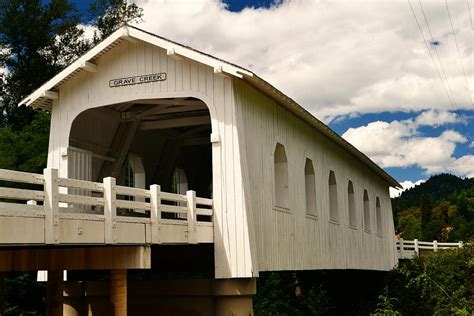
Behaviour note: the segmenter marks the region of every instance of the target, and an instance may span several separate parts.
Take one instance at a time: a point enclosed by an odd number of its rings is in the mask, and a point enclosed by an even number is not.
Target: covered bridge
[[[43,176],[2,170],[0,179],[36,185],[39,189],[0,188],[1,197],[10,200],[0,204],[0,271],[29,270],[71,270],[110,269],[115,271],[110,281],[126,285],[126,269],[149,269],[173,247],[178,253],[194,252],[196,262],[207,256],[215,278],[225,288],[250,287],[249,298],[260,271],[335,269],[390,270],[397,264],[389,187],[400,187],[398,183],[367,157],[295,102],[249,70],[126,24],[23,100],[20,104],[50,111],[52,116],[47,168]],[[216,303],[215,314],[251,308],[251,304],[225,299]],[[123,286],[115,286],[109,295],[117,313],[123,312]]]

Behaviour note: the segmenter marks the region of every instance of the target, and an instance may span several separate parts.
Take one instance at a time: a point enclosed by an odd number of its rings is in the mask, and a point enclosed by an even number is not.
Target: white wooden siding
[[[235,81],[234,90],[236,97],[236,107],[245,183],[245,193],[248,211],[253,217],[251,228],[255,235],[258,263],[258,271],[280,270],[323,269],[356,269],[389,270],[396,264],[394,253],[394,231],[388,185],[370,170],[331,141],[267,97],[243,82]],[[288,159],[289,172],[290,210],[285,213],[272,205],[273,184],[272,169],[274,146],[278,139],[283,141]],[[312,157],[315,171],[316,183],[316,199],[317,218],[306,215],[304,170],[305,156]],[[329,170],[334,170],[337,180],[339,222],[334,224],[329,221],[329,201],[328,182]],[[357,222],[357,229],[349,228],[349,221],[347,187],[348,180],[353,181]],[[363,219],[363,188],[368,190],[371,207],[371,233],[365,233],[362,227]],[[383,227],[382,238],[376,235],[376,227],[375,204],[376,196],[380,197]]]
[[[214,142],[212,146],[213,162],[213,180],[215,221],[214,225],[216,278],[251,277],[253,273],[246,209],[240,163],[240,159],[232,83],[231,79],[215,75],[212,68],[188,59],[177,61],[167,56],[166,50],[141,42],[133,43],[124,40],[118,45],[95,61],[99,69],[96,73],[81,72],[61,86],[59,90],[59,99],[53,102],[52,121],[48,161],[48,168],[57,168],[61,177],[68,177],[67,156],[60,155],[69,145],[69,139],[72,123],[79,114],[87,110],[118,103],[142,99],[195,97],[203,101],[209,108]],[[112,79],[159,72],[167,72],[167,80],[158,82],[111,88],[108,81]]]

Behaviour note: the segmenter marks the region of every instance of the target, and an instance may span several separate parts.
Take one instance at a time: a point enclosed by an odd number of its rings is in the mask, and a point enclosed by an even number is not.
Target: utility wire
[[[459,47],[455,32],[454,26],[452,20],[447,0],[445,0],[445,3],[447,11],[451,26],[452,32],[454,39],[458,55],[462,69],[468,93],[471,103],[472,108],[474,109],[474,103],[472,97],[469,83],[467,77],[465,69]]]
[[[468,9],[468,11],[470,19],[471,29],[474,30],[474,26],[472,17],[469,1],[471,0],[466,0]]]
[[[409,4],[412,13],[425,44],[427,50],[432,61],[434,66],[442,85],[443,89],[445,92],[452,106],[454,106],[453,102],[444,82],[435,60],[431,51],[427,40],[425,37],[420,24],[416,15],[413,7],[410,0],[407,0]]]
[[[407,0],[409,4],[410,8],[419,30],[434,66],[441,82],[444,90],[447,96],[449,101],[454,108],[455,112],[459,119],[463,124],[463,128],[471,144],[473,143],[471,138],[469,134],[465,128],[466,122],[459,112],[456,102],[448,81],[446,73],[442,64],[439,55],[437,48],[434,45],[434,49],[438,58],[439,66],[444,76],[445,82],[431,51],[430,46],[422,30],[422,29],[410,0]],[[431,38],[431,41],[434,42],[434,38],[432,33],[424,10],[422,5],[421,0],[419,0],[419,4],[427,27]]]
[[[448,89],[452,98],[454,106],[456,109],[458,111],[456,102],[446,74],[446,72],[442,64],[440,56],[436,45],[433,45],[438,61],[440,65],[440,68],[443,74]],[[418,0],[423,16],[425,22],[431,38],[431,43],[435,43],[434,37],[431,31],[431,29],[428,22],[421,0]]]

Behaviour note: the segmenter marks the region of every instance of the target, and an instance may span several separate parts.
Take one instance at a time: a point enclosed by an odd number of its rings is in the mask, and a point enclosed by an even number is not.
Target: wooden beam
[[[206,116],[187,117],[179,118],[164,120],[153,121],[143,122],[140,127],[140,130],[147,130],[166,129],[171,128],[182,127],[202,125],[207,125],[211,123],[210,117],[206,115]]]
[[[116,178],[123,164],[132,142],[137,130],[140,125],[141,121],[139,120],[133,120],[135,121],[120,122],[118,126],[108,154],[106,155],[116,160],[112,162],[104,162],[100,171],[98,177],[97,181],[102,181],[103,178],[109,176]]]
[[[47,316],[63,316],[63,271],[61,270],[48,270],[47,293]]]
[[[184,59],[184,57],[179,55],[175,52],[175,48],[168,48],[167,51],[167,56],[168,56],[175,60],[180,61]]]
[[[90,62],[86,61],[84,61],[83,63],[82,61],[81,68],[85,70],[85,71],[92,72],[97,72],[98,70],[98,66]]]
[[[136,100],[128,102],[128,103],[135,104],[143,104],[164,105],[183,106],[194,105],[200,105],[206,107],[205,103],[203,101],[199,100],[186,100],[179,98],[175,98],[177,99],[152,99]]]
[[[224,78],[228,78],[228,75],[223,71],[223,67],[221,66],[217,66],[215,67],[214,68],[214,74],[215,74],[219,76]]]
[[[6,273],[2,272],[0,272],[0,315],[5,315],[5,283]]]
[[[152,179],[153,183],[159,183],[164,191],[168,191],[171,189],[171,185],[170,181],[172,177],[175,168],[176,162],[180,152],[181,146],[183,139],[181,138],[177,138],[175,139],[167,139],[164,147],[162,151],[160,159],[158,163],[155,167],[154,175]]]
[[[113,309],[113,316],[127,316],[127,270],[121,269],[123,270],[110,270],[110,281],[109,296],[111,305]]]
[[[210,138],[209,136],[207,137],[200,137],[185,139],[182,144],[182,146],[188,146],[205,145],[210,144]]]
[[[58,92],[50,91],[43,91],[40,96],[41,97],[52,100],[56,100],[60,97],[59,96]]]
[[[56,246],[50,247],[0,249],[0,272],[17,271],[59,270],[70,270],[119,269],[149,269],[151,266],[151,250],[149,246],[100,246],[78,247],[61,247]]]

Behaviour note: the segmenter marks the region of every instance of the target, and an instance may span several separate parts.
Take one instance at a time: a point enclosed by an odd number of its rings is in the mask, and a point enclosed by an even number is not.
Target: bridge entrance
[[[185,194],[187,190],[194,190],[199,197],[212,198],[212,156],[210,139],[211,123],[209,111],[203,101],[193,98],[176,98],[174,99],[139,100],[91,109],[80,114],[73,122],[69,137],[68,162],[68,178],[101,182],[103,178],[110,176],[117,179],[117,184],[132,187],[147,189],[151,184],[159,184],[163,191],[181,194]]]

